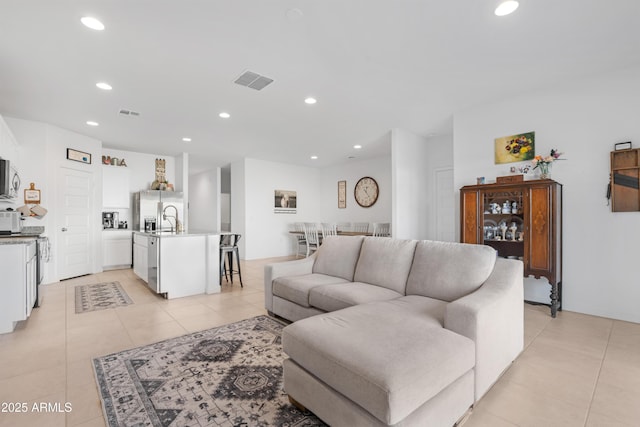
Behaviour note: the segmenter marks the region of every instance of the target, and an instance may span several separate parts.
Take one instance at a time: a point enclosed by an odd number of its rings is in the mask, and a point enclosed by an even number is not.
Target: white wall
[[[246,233],[246,212],[247,206],[246,199],[248,194],[245,188],[245,183],[246,179],[245,174],[246,166],[245,168],[246,158],[231,164],[230,180],[231,188],[231,232],[243,234],[243,241],[240,242],[239,247],[240,257],[245,259]]]
[[[244,258],[253,259],[291,255],[293,239],[289,232],[291,223],[298,221],[314,221],[319,219],[322,203],[320,196],[320,173],[318,169],[252,159],[244,159],[244,161],[232,164],[231,180],[232,218],[232,231],[244,229],[243,239],[244,245],[240,244],[240,251],[244,250]],[[297,192],[297,214],[282,214],[274,213],[274,190],[292,190]],[[239,180],[244,182],[244,194],[240,188],[242,184]],[[244,216],[244,224],[240,225],[237,221],[242,221]],[[240,211],[244,205],[243,213]]]
[[[176,158],[169,156],[164,156],[128,151],[103,148],[102,155],[105,155],[125,160],[130,173],[130,189],[131,193],[151,189],[151,185],[155,179],[155,159],[160,158],[165,159],[166,173],[166,178],[169,183],[176,184]],[[175,191],[182,191],[182,187],[176,187]]]
[[[184,230],[189,230],[190,225],[189,222],[189,202],[190,198],[189,194],[190,190],[189,179],[189,153],[184,152],[177,156],[175,162],[176,164],[175,191],[181,191],[185,200],[183,224]]]
[[[391,133],[392,159],[392,196],[393,202],[392,215],[393,219],[392,223],[393,237],[407,239],[427,239],[429,215],[428,209],[429,203],[427,185],[429,178],[429,170],[426,166],[428,155],[428,146],[426,138],[421,137],[410,132],[400,129],[393,129]]]
[[[491,180],[498,176],[508,174],[509,165],[494,165],[494,138],[522,132],[536,131],[536,153],[546,154],[554,147],[565,153],[567,161],[557,162],[553,165],[552,178],[564,185],[563,309],[636,322],[640,322],[640,287],[638,283],[637,263],[640,258],[640,212],[626,213],[612,213],[604,198],[609,176],[610,153],[615,142],[632,141],[634,148],[640,147],[640,66],[585,80],[575,81],[549,89],[460,112],[454,116],[454,176],[455,188],[474,183],[477,176],[484,176]],[[548,301],[549,287],[528,280],[525,286],[526,298],[543,298]]]
[[[59,280],[58,271],[58,240],[57,236],[58,224],[57,208],[58,204],[58,170],[62,167],[90,172],[93,178],[92,215],[90,219],[90,241],[94,249],[91,255],[91,261],[94,273],[102,271],[101,218],[102,183],[101,162],[101,142],[92,138],[43,123],[11,118],[6,118],[7,123],[20,144],[21,170],[22,187],[27,189],[30,182],[34,182],[41,191],[41,205],[49,211],[41,221],[30,217],[25,224],[30,226],[45,225],[45,233],[51,240],[52,258],[45,271],[44,283]],[[67,147],[90,153],[92,157],[92,164],[86,164],[66,159]],[[24,200],[20,196],[16,204],[22,205]],[[21,189],[19,194],[23,194]]]
[[[370,222],[391,222],[391,204],[392,200],[391,179],[391,158],[387,156],[373,159],[354,161],[326,168],[320,170],[321,188],[320,196],[321,204],[321,209],[312,216],[306,219],[318,222]],[[379,187],[379,197],[375,204],[368,208],[363,208],[356,203],[354,196],[354,188],[358,180],[366,175],[375,179]],[[338,184],[340,180],[346,180],[347,184],[346,197],[346,208],[338,208],[337,198]]]
[[[220,230],[221,216],[220,185],[221,185],[220,172],[220,168],[189,176],[190,193],[189,194],[189,222],[191,230]]]
[[[456,224],[455,219],[455,193],[452,174],[453,162],[453,134],[432,137],[427,139],[427,156],[425,166],[427,170],[427,182],[425,183],[427,210],[427,230],[426,239],[455,241]],[[449,187],[449,194],[438,195],[437,182],[437,176],[438,172],[446,172],[440,177],[447,182],[441,184],[444,188]],[[437,218],[439,210],[441,217]]]
[[[182,181],[179,185],[177,181],[177,171],[176,158],[169,156],[163,156],[115,149],[103,148],[102,155],[124,159],[129,171],[129,196],[131,201],[133,198],[133,194],[137,192],[151,189],[151,185],[155,179],[155,160],[159,158],[165,159],[165,173],[167,181],[174,185],[176,191],[182,191]],[[129,229],[133,227],[133,203],[130,209],[115,209],[109,208],[104,210],[119,212],[119,221],[127,221],[129,225]],[[117,167],[115,166],[102,166],[105,167]]]

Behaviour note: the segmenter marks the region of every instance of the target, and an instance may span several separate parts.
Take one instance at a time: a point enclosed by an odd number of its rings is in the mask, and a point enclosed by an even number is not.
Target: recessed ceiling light
[[[314,155],[313,154],[310,158],[313,160],[319,159],[318,158],[318,156]]]
[[[87,121],[86,124],[90,126],[99,126],[99,123],[94,121]]]
[[[96,85],[97,87],[103,90],[112,90],[112,86],[105,82],[100,82],[96,83]]]
[[[363,147],[360,145],[354,145],[353,148],[356,149],[360,149]]]
[[[186,137],[182,138],[182,141],[185,142],[191,142],[192,140],[192,139],[188,137]]]
[[[311,97],[308,97],[303,101],[307,104],[312,105],[317,103],[317,100],[315,98]]]
[[[104,24],[97,19],[95,18],[86,16],[86,17],[81,18],[81,22],[87,27],[94,30],[101,31],[105,29],[105,28]]]
[[[230,118],[230,114],[226,112],[221,112],[219,115],[220,119],[221,118],[227,119]]]
[[[495,15],[500,16],[505,16],[510,14],[514,12],[519,6],[519,5],[518,1],[512,0],[507,0],[499,4],[495,10]]]

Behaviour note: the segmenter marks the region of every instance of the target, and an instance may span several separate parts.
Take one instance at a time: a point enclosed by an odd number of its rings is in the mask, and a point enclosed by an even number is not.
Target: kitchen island
[[[219,268],[219,245],[221,232],[193,230],[179,233],[166,231],[147,232],[135,231],[133,238],[133,265],[134,273],[144,281],[151,290],[169,299],[201,294],[220,293]]]

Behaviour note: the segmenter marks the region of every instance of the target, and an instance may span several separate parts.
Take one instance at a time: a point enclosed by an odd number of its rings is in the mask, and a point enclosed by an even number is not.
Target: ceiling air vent
[[[269,85],[274,80],[250,71],[244,71],[234,82],[234,83],[251,88],[256,90],[260,90]]]
[[[127,116],[140,116],[140,113],[135,111],[124,109],[120,109],[119,114]]]

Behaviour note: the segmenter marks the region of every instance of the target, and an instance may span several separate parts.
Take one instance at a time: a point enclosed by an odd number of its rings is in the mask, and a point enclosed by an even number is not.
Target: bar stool
[[[237,272],[240,280],[241,287],[243,287],[239,254],[238,243],[241,238],[241,234],[222,234],[220,237],[220,279],[221,281],[224,274],[226,282],[230,281],[227,274],[228,271],[231,278],[231,282],[233,285],[233,274]],[[237,270],[233,270],[233,259],[236,259]],[[227,271],[227,266],[224,259],[227,258],[229,268]]]

